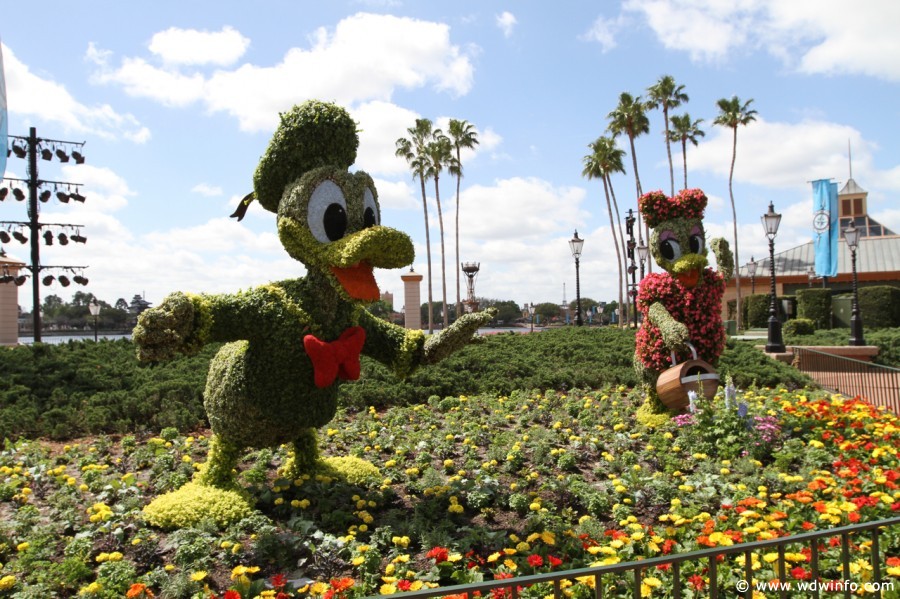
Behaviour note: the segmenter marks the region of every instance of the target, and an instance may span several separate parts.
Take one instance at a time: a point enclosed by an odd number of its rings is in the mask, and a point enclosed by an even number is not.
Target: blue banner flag
[[[5,177],[5,172],[7,157],[6,150],[8,146],[7,102],[5,80],[3,67],[2,44],[0,44],[0,148],[3,148],[0,152],[0,178]]]
[[[833,277],[837,275],[838,257],[838,237],[839,239],[837,184],[827,179],[812,181],[813,191],[813,218],[815,261],[815,272],[818,277]]]

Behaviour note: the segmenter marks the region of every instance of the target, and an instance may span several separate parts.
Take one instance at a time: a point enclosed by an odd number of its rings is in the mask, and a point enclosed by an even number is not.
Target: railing
[[[681,599],[687,583],[681,573],[683,563],[707,561],[708,583],[704,583],[710,599],[760,596],[785,598],[791,596],[821,598],[820,590],[834,597],[833,591],[840,590],[846,599],[850,599],[853,592],[864,588],[864,582],[852,582],[850,535],[870,531],[869,550],[871,577],[866,584],[867,596],[882,597],[881,589],[900,590],[900,580],[884,581],[883,576],[886,566],[879,542],[882,529],[900,527],[900,517],[800,534],[768,540],[713,548],[610,565],[503,579],[465,585],[448,586],[403,593],[397,596],[406,599],[453,596],[468,599],[489,594],[507,599],[517,599],[524,590],[539,584],[551,584],[554,599],[565,599],[563,581],[592,581],[594,599],[640,598],[644,570],[670,565],[672,598]],[[785,546],[803,544],[809,548],[810,579],[801,588],[801,581],[789,581]],[[773,583],[753,580],[754,552],[768,549],[777,551],[777,568],[778,580]],[[820,547],[818,541],[827,538],[839,538],[841,571],[836,574],[832,568],[825,572],[820,569]],[[743,578],[725,588],[718,580],[718,571],[732,564],[719,565],[719,556],[744,555],[744,564],[735,568]],[[834,581],[822,581],[822,574],[843,577]],[[788,595],[793,583],[800,593]],[[858,558],[860,551],[858,542],[854,557]],[[626,574],[632,581],[630,591]],[[698,597],[696,590],[689,596]]]
[[[900,414],[900,370],[868,362],[831,354],[806,347],[793,346],[794,366],[808,375],[825,388],[849,397],[861,396],[873,404],[886,407],[896,414]]]

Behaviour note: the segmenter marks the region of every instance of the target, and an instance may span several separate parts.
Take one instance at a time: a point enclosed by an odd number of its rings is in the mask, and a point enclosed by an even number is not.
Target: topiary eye
[[[374,194],[371,189],[366,188],[363,198],[364,212],[363,216],[364,220],[363,224],[365,228],[375,226],[380,224],[380,215],[378,206],[375,200]]]
[[[339,240],[344,236],[348,223],[345,198],[342,190],[334,181],[326,180],[321,182],[311,194],[307,211],[309,228],[314,237],[323,244]]]
[[[699,254],[704,250],[705,245],[705,241],[703,236],[698,234],[694,234],[690,236],[689,241],[690,250],[692,253]]]
[[[674,236],[670,234],[670,236],[666,236],[660,239],[658,246],[660,254],[665,260],[674,261],[681,257],[682,253],[680,244]]]

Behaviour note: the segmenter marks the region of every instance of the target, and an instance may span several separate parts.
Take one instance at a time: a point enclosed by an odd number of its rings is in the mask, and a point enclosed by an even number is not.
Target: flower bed
[[[34,441],[7,444],[0,456],[0,596],[23,597],[241,597],[356,597],[604,564],[720,546],[889,517],[900,513],[899,418],[864,403],[820,392],[754,389],[740,393],[727,408],[722,395],[656,430],[641,428],[632,418],[642,399],[630,388],[612,387],[601,390],[434,398],[426,405],[339,415],[320,435],[324,455],[363,457],[381,470],[378,483],[356,485],[320,475],[285,481],[275,475],[283,450],[259,450],[242,463],[239,479],[257,503],[254,513],[222,531],[213,523],[169,532],[146,525],[141,510],[151,499],[188,481],[207,453],[204,434],[184,436],[169,428],[151,439],[97,437],[63,445]],[[900,530],[889,530],[880,539],[888,577],[900,577]],[[663,568],[644,574],[642,596],[666,597],[672,573]],[[818,558],[824,578],[842,579],[836,543],[825,542]],[[852,551],[851,571],[856,582],[871,579],[867,542],[858,542]],[[809,549],[788,546],[789,578],[809,578]],[[683,565],[682,576],[689,591],[709,585],[705,564]],[[776,553],[754,555],[755,576],[761,581],[775,578]],[[740,576],[741,558],[719,564],[720,584],[733,584]],[[609,578],[608,597],[631,596],[628,581]],[[594,594],[586,579],[564,589],[575,598]],[[522,595],[544,597],[550,587],[523,588]]]

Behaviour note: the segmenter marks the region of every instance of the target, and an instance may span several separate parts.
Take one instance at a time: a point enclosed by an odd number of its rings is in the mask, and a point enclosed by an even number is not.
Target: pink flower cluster
[[[686,189],[679,192],[676,196],[669,198],[660,190],[648,192],[642,195],[638,201],[639,210],[644,216],[647,224],[654,229],[659,223],[676,218],[702,219],[708,199],[704,192],[699,189]]]
[[[649,307],[656,302],[662,303],[674,319],[686,325],[689,332],[689,339],[696,349],[700,359],[715,365],[725,346],[726,335],[721,316],[721,302],[725,288],[725,281],[721,274],[708,267],[703,271],[701,283],[689,290],[667,272],[651,273],[641,281],[637,299],[637,305],[645,319],[636,336],[636,356],[647,369],[657,372],[663,372],[671,366],[670,353],[664,345],[660,329],[651,323],[649,317]],[[689,348],[676,349],[676,357],[680,363],[692,357]]]

